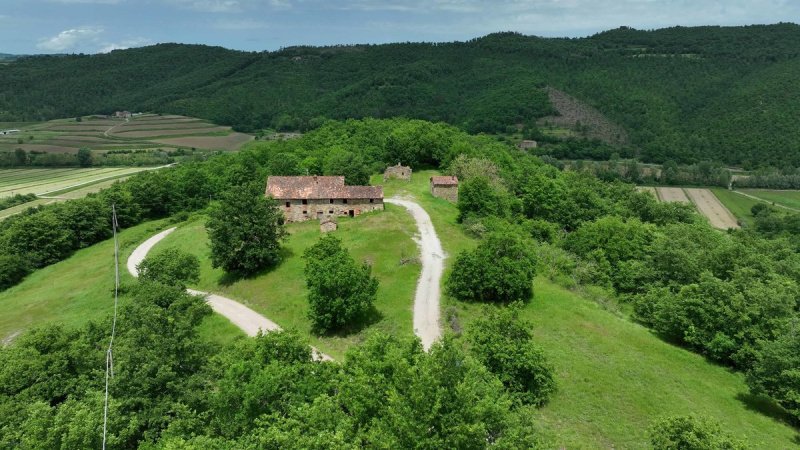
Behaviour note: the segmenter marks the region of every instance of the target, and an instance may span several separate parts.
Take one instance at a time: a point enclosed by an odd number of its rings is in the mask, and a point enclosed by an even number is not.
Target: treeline
[[[166,151],[161,149],[120,149],[105,151],[93,151],[87,148],[78,149],[75,153],[60,153],[41,151],[27,151],[22,148],[18,148],[11,152],[0,152],[0,167],[12,167],[16,168],[33,167],[79,167],[106,166],[141,166],[160,165],[174,163],[179,158],[193,155],[197,152],[180,148],[175,150]]]
[[[766,26],[674,28],[646,31],[623,28],[580,39],[546,39],[509,33],[493,34],[467,42],[440,44],[419,43],[325,47],[293,47],[274,52],[248,53],[213,47],[165,44],[98,55],[46,56],[23,58],[0,68],[0,120],[38,120],[135,109],[185,114],[204,118],[247,132],[270,127],[279,130],[306,130],[318,127],[326,119],[403,116],[450,123],[470,132],[506,132],[528,121],[554,113],[544,89],[548,85],[564,91],[591,105],[625,129],[643,161],[660,163],[671,160],[683,165],[710,159],[749,169],[764,166],[800,166],[800,130],[794,123],[800,112],[800,94],[795,75],[800,69],[800,27],[791,23]]]

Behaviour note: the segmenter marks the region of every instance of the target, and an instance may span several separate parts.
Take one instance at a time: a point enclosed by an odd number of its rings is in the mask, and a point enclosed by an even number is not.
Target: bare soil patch
[[[690,203],[690,201],[687,197],[683,189],[675,187],[657,187],[656,190],[660,201],[669,202],[677,202]]]
[[[709,221],[712,226],[719,229],[738,229],[740,227],[736,219],[733,215],[719,200],[711,191],[707,189],[687,188],[686,191],[697,208]]]
[[[560,126],[574,128],[579,124],[585,128],[585,135],[589,138],[596,138],[613,145],[628,144],[628,136],[626,130],[610,120],[595,108],[564,92],[551,87],[546,88],[551,103],[558,112],[559,116],[549,116],[539,119],[538,123],[543,124],[548,123]]]
[[[190,147],[204,149],[238,150],[243,144],[252,140],[253,136],[235,132],[225,136],[200,136],[162,139],[156,140],[154,142],[177,147]]]
[[[128,138],[143,138],[163,136],[194,134],[229,131],[230,127],[215,126],[194,130],[190,129],[174,129],[145,131],[116,131],[112,134],[116,136]]]

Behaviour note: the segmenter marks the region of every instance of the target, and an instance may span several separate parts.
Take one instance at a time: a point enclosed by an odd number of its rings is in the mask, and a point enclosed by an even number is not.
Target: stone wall
[[[431,192],[434,197],[442,198],[454,203],[458,203],[458,185],[431,185]]]
[[[383,199],[316,199],[302,200],[298,199],[288,200],[284,199],[278,200],[279,206],[283,211],[287,222],[297,222],[314,219],[317,220],[327,217],[352,216],[356,216],[366,212],[380,210],[384,210]]]
[[[389,179],[399,179],[407,181],[411,179],[412,169],[407,166],[396,165],[398,166],[392,166],[387,168],[384,173],[383,180],[385,181]]]

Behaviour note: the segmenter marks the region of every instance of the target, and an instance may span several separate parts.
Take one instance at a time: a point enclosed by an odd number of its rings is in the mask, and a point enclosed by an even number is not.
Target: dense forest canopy
[[[401,116],[447,122],[471,132],[500,132],[554,113],[543,87],[555,87],[591,105],[625,129],[638,156],[644,161],[691,163],[708,159],[746,167],[800,165],[800,129],[795,124],[800,112],[800,86],[795,79],[800,70],[800,25],[780,24],[766,26],[671,28],[644,32],[624,27],[579,39],[548,39],[503,32],[464,42],[438,44],[418,43],[324,47],[292,47],[273,52],[249,53],[208,46],[164,44],[97,55],[44,56],[26,57],[0,67],[0,121],[35,120],[108,112],[120,109],[178,113],[201,117],[249,132],[268,127],[303,130],[317,127],[326,119]]]

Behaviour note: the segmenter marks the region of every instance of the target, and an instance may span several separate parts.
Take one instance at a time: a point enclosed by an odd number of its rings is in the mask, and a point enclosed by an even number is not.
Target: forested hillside
[[[771,26],[673,28],[651,31],[622,28],[579,39],[547,39],[508,33],[495,34],[461,43],[434,44],[414,43],[333,47],[293,47],[274,52],[248,53],[214,47],[166,44],[99,55],[45,56],[24,58],[0,67],[0,121],[38,120],[111,111],[122,109],[176,113],[200,117],[248,132],[268,127],[302,130],[315,127],[325,118],[404,116],[451,123],[472,132],[502,132],[517,124],[529,124],[554,112],[544,87],[557,88],[595,108],[626,131],[633,149],[644,161],[689,163],[709,159],[746,167],[800,165],[800,130],[795,123],[800,114],[800,87],[795,78],[800,69],[800,25],[780,24]]]

